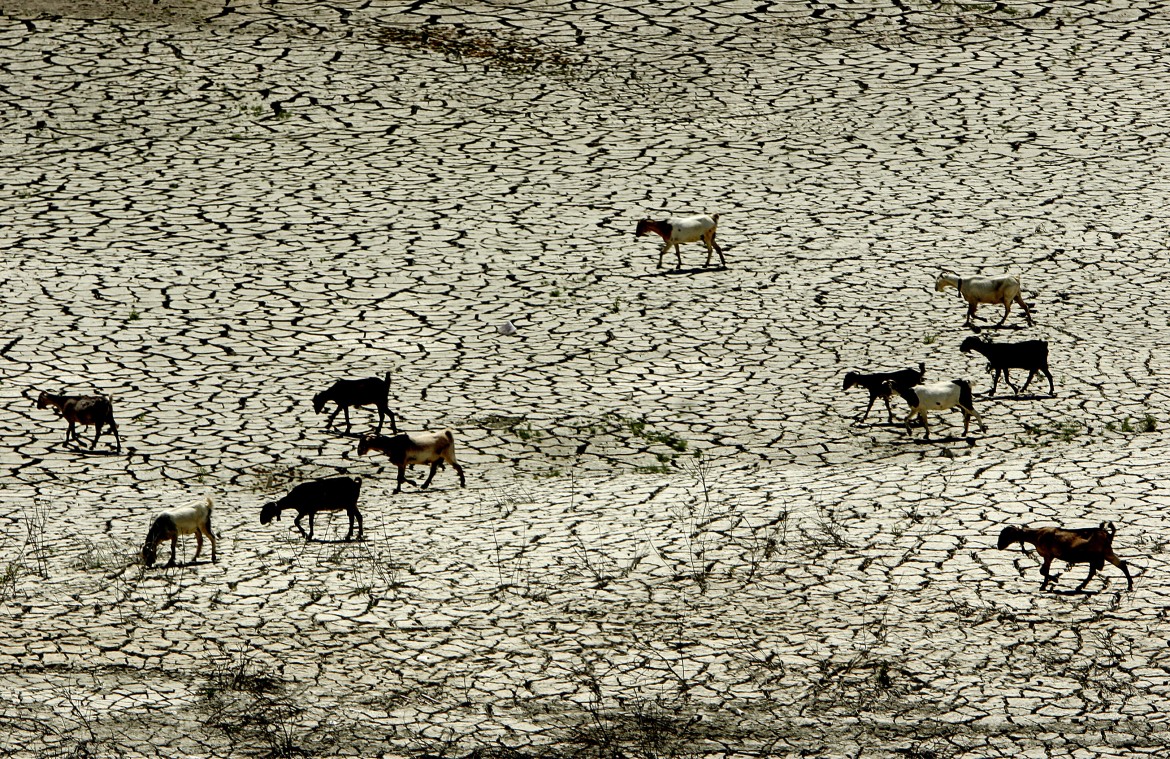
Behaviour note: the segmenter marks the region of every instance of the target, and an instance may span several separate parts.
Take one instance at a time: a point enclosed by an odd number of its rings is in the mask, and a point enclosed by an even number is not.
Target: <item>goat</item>
[[[69,423],[66,432],[66,444],[75,438],[80,444],[81,440],[76,428],[77,424],[94,426],[96,430],[95,436],[90,446],[91,449],[95,448],[105,425],[115,435],[116,451],[120,452],[120,437],[113,416],[111,399],[105,396],[72,396],[61,394],[53,394],[42,391],[37,399],[37,409],[43,409],[51,405]]]
[[[1054,385],[1053,378],[1048,366],[1048,342],[1043,340],[1033,340],[1014,343],[996,343],[986,342],[974,336],[969,336],[962,343],[959,348],[962,353],[968,353],[973,350],[981,354],[987,359],[989,370],[994,372],[992,387],[989,394],[995,394],[1001,371],[1005,380],[1017,395],[1022,391],[1010,381],[1009,369],[1013,368],[1028,369],[1029,375],[1022,389],[1026,390],[1035,375],[1042,371],[1050,383],[1049,395],[1054,395]]]
[[[192,561],[197,560],[203,548],[203,536],[207,536],[211,544],[211,561],[216,562],[216,541],[211,524],[213,501],[209,496],[203,505],[180,507],[161,512],[154,518],[142,550],[142,558],[146,567],[152,567],[156,559],[158,544],[165,540],[169,539],[171,543],[170,559],[166,567],[174,567],[177,541],[179,535],[196,534],[196,551]]]
[[[1086,563],[1090,565],[1088,576],[1077,587],[1077,592],[1081,591],[1107,561],[1121,569],[1126,577],[1129,591],[1133,589],[1132,577],[1126,563],[1113,553],[1112,544],[1116,529],[1113,523],[1102,522],[1100,527],[1073,529],[1048,527],[1042,528],[1006,527],[1001,531],[998,542],[998,548],[1003,551],[1016,542],[1033,544],[1043,560],[1041,571],[1044,578],[1039,590],[1044,590],[1050,581],[1050,565],[1055,558],[1071,564]]]
[[[359,541],[363,536],[363,520],[357,505],[361,482],[360,478],[338,477],[310,481],[298,485],[277,501],[263,504],[260,518],[261,524],[269,524],[274,518],[279,520],[282,510],[294,509],[298,512],[293,524],[307,541],[313,539],[315,515],[319,512],[344,510],[348,516],[350,526],[344,541],[351,541],[356,519]],[[309,518],[309,530],[306,534],[300,522],[307,514]]]
[[[856,386],[863,387],[869,391],[869,401],[864,413],[855,419],[854,423],[859,424],[866,419],[875,401],[881,397],[884,401],[887,409],[888,423],[894,422],[889,400],[895,392],[894,387],[909,388],[922,383],[925,375],[925,364],[920,362],[918,370],[906,369],[893,372],[865,373],[849,372],[845,375],[843,389],[844,391]]]
[[[1018,303],[1024,311],[1027,322],[1030,326],[1034,324],[1028,306],[1021,296],[1021,284],[1019,278],[1012,275],[960,277],[953,273],[944,271],[936,279],[935,287],[937,292],[942,292],[948,287],[955,287],[960,295],[969,304],[965,325],[972,325],[979,304],[1003,304],[1005,312],[997,326],[1003,325],[1008,316],[1013,302]]]
[[[337,406],[327,421],[325,429],[330,429],[338,412],[344,411],[346,427],[345,432],[349,434],[351,427],[349,411],[350,407],[372,405],[376,407],[379,415],[378,425],[375,434],[380,434],[385,416],[389,415],[392,431],[397,434],[397,430],[394,413],[388,407],[391,373],[387,372],[384,379],[373,377],[355,380],[342,379],[337,381],[328,389],[318,393],[313,398],[313,407],[317,414],[322,413],[326,403],[332,400]]]
[[[715,236],[719,214],[684,217],[670,217],[661,221],[646,219],[639,221],[635,233],[636,239],[652,233],[659,235],[664,241],[657,266],[662,268],[664,255],[673,244],[676,253],[678,268],[682,267],[680,243],[703,241],[707,249],[707,258],[704,266],[710,266],[712,250],[718,253],[721,267],[726,267],[723,251],[715,241]]]
[[[911,388],[899,388],[891,382],[887,382],[893,392],[897,392],[907,402],[911,409],[904,421],[907,433],[910,434],[910,420],[916,416],[920,419],[925,432],[925,439],[930,439],[930,432],[927,420],[927,412],[945,410],[958,406],[964,417],[963,435],[968,434],[970,419],[972,415],[977,419],[982,430],[986,432],[986,427],[981,417],[974,407],[971,386],[966,380],[956,379],[915,386]]]
[[[403,482],[407,481],[405,474],[406,467],[418,464],[431,466],[429,475],[420,488],[425,489],[429,486],[439,466],[444,462],[451,465],[458,474],[461,488],[466,486],[463,470],[455,459],[454,438],[450,429],[439,431],[397,434],[393,437],[377,436],[363,436],[358,445],[358,455],[363,455],[372,449],[384,452],[398,469],[397,484],[394,494],[400,493]]]

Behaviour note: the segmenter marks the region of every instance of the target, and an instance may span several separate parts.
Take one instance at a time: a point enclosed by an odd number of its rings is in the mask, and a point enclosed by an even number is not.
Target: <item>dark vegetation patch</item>
[[[430,25],[419,27],[390,26],[382,30],[377,36],[379,43],[416,50],[425,50],[440,54],[451,60],[463,62],[478,60],[488,67],[512,74],[532,73],[538,69],[547,73],[566,75],[581,64],[579,60],[551,46],[527,39],[518,34],[487,33],[456,26]]]

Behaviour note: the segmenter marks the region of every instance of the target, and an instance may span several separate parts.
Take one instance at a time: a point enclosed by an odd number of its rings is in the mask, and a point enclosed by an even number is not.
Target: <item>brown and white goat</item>
[[[662,220],[642,219],[637,225],[635,236],[640,237],[653,233],[661,237],[664,241],[657,266],[661,268],[665,253],[673,246],[676,253],[678,268],[682,267],[680,243],[703,241],[707,249],[707,258],[704,266],[710,266],[712,252],[718,252],[721,267],[726,267],[722,249],[715,241],[715,237],[719,214],[684,217],[672,217]]]
[[[1049,527],[1033,528],[1008,526],[1001,531],[998,542],[998,548],[1003,551],[1016,542],[1033,544],[1043,560],[1041,571],[1044,578],[1039,589],[1044,590],[1051,579],[1050,567],[1053,560],[1058,559],[1071,564],[1086,563],[1090,565],[1088,575],[1076,589],[1080,592],[1107,561],[1120,568],[1126,577],[1129,591],[1133,589],[1132,577],[1126,563],[1113,553],[1112,544],[1116,529],[1112,522],[1102,522],[1100,527],[1071,529]]]
[[[211,561],[216,562],[216,541],[211,524],[213,501],[209,496],[203,505],[180,507],[161,512],[154,518],[142,550],[142,558],[146,567],[152,567],[156,559],[158,545],[165,540],[171,540],[170,558],[167,567],[172,567],[175,563],[177,540],[180,535],[194,534],[196,538],[196,550],[192,562],[199,558],[203,545],[203,536],[207,537],[211,544]]]
[[[455,456],[453,431],[448,430],[399,434],[392,437],[380,436],[363,436],[358,445],[358,455],[363,455],[371,450],[378,450],[385,454],[398,469],[397,486],[393,493],[400,492],[403,482],[408,481],[406,477],[406,467],[414,465],[430,465],[430,473],[421,488],[428,488],[439,466],[444,462],[451,465],[458,474],[461,488],[466,486],[464,473]]]
[[[361,482],[360,478],[338,477],[313,480],[297,485],[286,495],[277,501],[262,505],[260,520],[262,524],[268,524],[274,519],[279,520],[282,511],[288,509],[297,510],[294,525],[306,540],[313,540],[315,515],[322,511],[345,511],[349,520],[349,528],[344,541],[351,541],[356,520],[359,541],[363,535],[363,520],[357,506]],[[306,534],[300,522],[307,514],[309,518],[309,530]]]
[[[37,408],[42,409],[51,406],[68,422],[66,434],[66,443],[76,439],[80,444],[81,438],[77,431],[77,424],[96,427],[96,434],[89,448],[95,448],[105,425],[115,435],[116,451],[120,451],[120,439],[117,426],[113,416],[111,399],[105,396],[72,396],[61,394],[53,394],[42,391],[37,399]]]

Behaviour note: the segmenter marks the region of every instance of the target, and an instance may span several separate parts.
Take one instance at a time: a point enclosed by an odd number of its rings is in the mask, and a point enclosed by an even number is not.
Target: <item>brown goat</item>
[[[117,426],[113,417],[111,400],[104,396],[70,396],[62,394],[57,395],[41,391],[37,401],[37,408],[43,409],[52,405],[67,422],[66,442],[73,440],[81,441],[75,425],[79,424],[95,426],[96,433],[90,448],[95,448],[104,426],[108,426],[115,436],[116,450],[120,452],[120,439]]]
[[[358,455],[363,455],[372,449],[383,452],[398,469],[397,486],[394,493],[400,492],[403,482],[408,481],[405,474],[406,467],[417,464],[430,466],[430,473],[421,488],[428,488],[439,466],[444,462],[451,465],[459,475],[461,488],[466,486],[463,470],[455,458],[453,433],[450,429],[441,431],[409,433],[398,434],[392,437],[380,436],[365,436],[360,439],[358,446]]]
[[[1045,577],[1039,589],[1044,590],[1051,579],[1050,567],[1053,560],[1058,559],[1071,564],[1086,563],[1090,565],[1089,574],[1076,589],[1079,593],[1107,561],[1120,568],[1126,576],[1129,590],[1133,589],[1132,577],[1126,563],[1112,552],[1112,542],[1116,529],[1113,523],[1102,522],[1101,527],[1073,529],[1047,527],[1043,528],[1006,527],[1001,531],[998,542],[998,548],[1003,551],[1016,542],[1033,544],[1043,560],[1040,573]]]

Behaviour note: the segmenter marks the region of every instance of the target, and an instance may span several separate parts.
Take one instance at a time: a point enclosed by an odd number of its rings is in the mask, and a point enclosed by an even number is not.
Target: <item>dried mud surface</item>
[[[0,2],[0,469],[0,756],[539,756],[1108,757],[1164,755],[1170,741],[1167,583],[1167,248],[1170,3],[706,2]],[[387,373],[404,429],[453,428],[469,487],[441,470],[431,490],[393,494],[394,470],[325,426],[308,401],[334,379]],[[1050,340],[1057,393],[990,396],[982,358],[961,354],[963,303],[932,287],[939,269],[1019,272],[1038,324],[1014,314],[991,338]],[[962,438],[957,415],[936,416],[934,442],[886,424],[882,407],[855,426],[865,392],[840,390],[845,371],[910,367],[924,361],[930,379],[971,378],[989,431]],[[1110,565],[1079,595],[1084,566],[1061,570],[1057,593],[1039,593],[1038,557],[993,549],[1004,523],[1094,525],[1117,522],[1116,551],[1134,567],[1134,591]],[[261,527],[259,506],[303,479],[338,473],[362,476],[366,540],[344,544],[345,519],[319,519],[320,541],[305,543],[286,520]],[[210,564],[184,539],[177,568],[145,570],[135,556],[154,512],[214,496],[220,561]],[[656,244],[632,235],[638,218],[717,211],[728,269],[703,268],[700,245],[684,246],[684,268],[655,269]],[[34,405],[40,389],[114,396],[123,452],[64,445],[64,422]],[[374,418],[356,411],[355,433]]]

